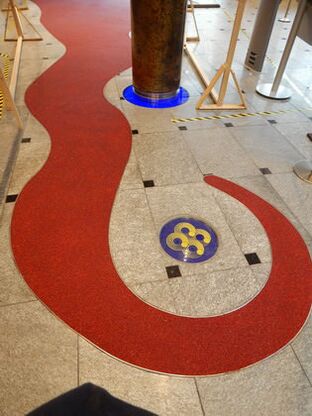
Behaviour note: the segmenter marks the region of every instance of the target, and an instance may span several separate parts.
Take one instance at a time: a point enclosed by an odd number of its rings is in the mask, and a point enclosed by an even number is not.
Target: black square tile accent
[[[121,100],[125,100],[125,98],[121,96],[120,99]]]
[[[249,254],[245,254],[245,257],[249,265],[260,264],[261,262],[257,254],[258,253],[247,253]]]
[[[312,143],[312,133],[307,133],[307,136]]]
[[[223,124],[227,127],[233,127],[235,126],[231,123],[225,123]]]
[[[187,129],[187,127],[185,126],[179,126],[179,130],[184,131],[188,130]]]
[[[182,277],[180,276],[182,276],[180,271],[179,266],[175,265],[176,266],[170,266],[166,267],[166,270],[168,278]]]
[[[25,138],[24,138],[20,141],[23,143],[27,143],[31,142],[31,138],[29,137]]]
[[[18,194],[14,194],[10,195],[7,195],[6,199],[6,203],[10,203],[15,202],[18,196]]]
[[[273,119],[268,119],[267,121],[271,124],[277,124],[277,121]]]
[[[135,134],[139,134],[139,131],[137,129],[133,129],[135,130],[132,130],[132,134],[135,135]]]
[[[154,187],[155,185],[153,180],[147,180],[143,181],[143,183],[145,188],[150,187]]]
[[[272,173],[269,168],[261,168],[259,169],[261,173],[265,175],[269,174],[273,174]]]

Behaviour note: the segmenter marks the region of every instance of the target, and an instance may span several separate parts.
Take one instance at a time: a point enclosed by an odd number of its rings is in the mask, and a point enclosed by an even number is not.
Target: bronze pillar
[[[180,85],[181,68],[184,38],[184,32],[186,13],[186,6],[187,0],[131,0],[132,49],[133,83],[135,91],[141,96],[153,99],[174,97]]]

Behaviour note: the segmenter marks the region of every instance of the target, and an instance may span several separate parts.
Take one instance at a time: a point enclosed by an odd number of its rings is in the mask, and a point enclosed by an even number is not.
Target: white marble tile
[[[102,353],[82,339],[80,339],[79,356],[79,378],[80,384],[87,382],[91,382],[104,388],[116,397],[134,405],[144,408],[155,413],[160,416],[190,416],[203,416],[195,384],[194,379],[190,378],[171,377],[147,372],[121,362]]]

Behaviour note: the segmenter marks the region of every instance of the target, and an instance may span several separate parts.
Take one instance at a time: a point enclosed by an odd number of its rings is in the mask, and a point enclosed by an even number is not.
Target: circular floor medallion
[[[197,263],[206,261],[215,255],[218,247],[218,239],[214,230],[204,222],[198,219],[187,217],[181,217],[168,221],[162,228],[160,234],[160,243],[165,252],[170,256],[182,262]]]

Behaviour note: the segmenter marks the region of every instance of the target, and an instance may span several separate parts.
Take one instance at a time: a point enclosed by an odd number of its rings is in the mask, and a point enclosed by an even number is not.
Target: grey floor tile
[[[161,256],[159,243],[156,238],[154,226],[147,202],[144,190],[121,190],[116,197],[110,221],[110,227],[109,238],[111,254],[116,268],[120,276],[127,284],[131,285],[167,279]],[[122,239],[120,231],[122,229]]]
[[[183,132],[183,135],[203,174],[207,174],[212,173],[221,176],[230,178],[251,175],[258,175],[259,172],[256,166],[248,156],[247,152],[238,145],[229,132],[231,129],[219,128],[221,129],[201,130]]]
[[[256,252],[262,263],[271,261],[271,250],[269,241],[266,233],[263,227],[257,218],[248,209],[248,208],[235,199],[226,194],[214,189],[215,197],[222,211],[226,218],[226,220],[234,235],[243,253],[247,254]]]
[[[263,286],[264,287],[268,280],[269,279],[272,266],[272,264],[270,263],[264,263],[266,264],[260,263],[262,264],[255,264],[250,267],[255,277],[259,283],[262,290]]]
[[[103,93],[105,98],[109,101],[112,100],[118,100],[120,99],[120,95],[118,89],[117,90],[116,80],[114,76],[106,85],[105,85]]]
[[[312,159],[312,145],[311,141],[307,137],[307,133],[312,133],[312,122],[310,121],[305,123],[297,123],[281,124],[279,123],[274,126],[280,133],[284,135],[291,144],[296,147],[298,151],[302,154],[304,158]]]
[[[58,395],[77,386],[77,335],[69,329],[42,306],[38,301],[0,308],[1,335],[0,342],[0,386],[0,412],[2,416],[22,415]]]
[[[170,286],[168,281],[163,281],[161,282],[156,282],[142,283],[144,284],[130,286],[130,289],[139,297],[146,302],[158,308],[169,312],[176,313],[175,304],[170,290]]]
[[[147,372],[125,364],[100,352],[84,340],[80,339],[79,358],[79,379],[81,384],[85,382],[90,381],[104,388],[115,396],[132,404],[142,407],[155,413],[160,416],[185,416],[202,416],[202,412],[195,384],[194,379],[190,378],[183,378],[166,376]]]
[[[256,296],[260,289],[260,285],[254,276],[249,266],[242,268],[236,268],[217,272],[213,272],[202,275],[190,276],[180,278],[170,279],[170,287],[175,303],[177,312],[182,315],[191,316],[211,316],[224,314],[242,307]]]
[[[132,129],[138,129],[141,134],[148,133],[163,132],[172,131],[176,131],[176,126],[172,123],[171,118],[171,114],[170,109],[153,109],[140,107],[123,100],[122,103],[123,112],[127,118]]]
[[[262,198],[282,213],[295,227],[301,234],[304,239],[310,238],[310,236],[307,232],[298,221],[287,205],[282,198],[267,179],[274,175],[266,175],[259,177],[247,177],[234,179],[236,183],[254,193]]]
[[[198,388],[206,415],[227,416],[248,416],[252,415],[271,416],[307,416],[311,414],[312,406],[312,388],[293,352],[289,346],[285,350],[266,360],[249,368],[236,372],[214,377],[208,378],[197,379]]]
[[[296,161],[302,159],[301,155],[294,147],[290,145],[288,141],[271,126],[265,127],[248,127],[231,129],[231,132],[237,141],[245,150],[249,156],[259,168],[267,167],[274,173],[292,171],[293,165]]]
[[[138,163],[137,158],[132,147],[131,153],[121,180],[120,185],[119,184],[120,189],[138,189],[143,188],[143,181],[140,169]]]
[[[312,198],[311,185],[301,180],[293,173],[288,174],[270,175],[269,181],[276,191],[282,198],[299,220],[309,232],[312,236],[312,214],[311,216]]]
[[[188,147],[184,141],[181,132],[168,133],[139,134],[133,142],[134,150],[139,162],[140,169],[142,173],[143,180],[153,180],[156,186],[193,182],[198,182],[202,181],[202,175],[195,160],[190,153]]]

